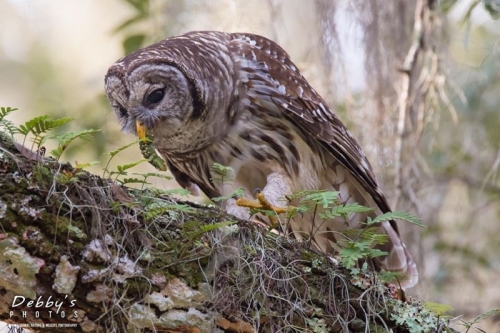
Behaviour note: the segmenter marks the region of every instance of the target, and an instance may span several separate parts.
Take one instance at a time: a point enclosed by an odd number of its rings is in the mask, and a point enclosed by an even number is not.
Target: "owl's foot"
[[[274,206],[268,201],[263,192],[259,191],[256,196],[257,200],[251,200],[244,198],[240,198],[236,200],[236,204],[241,207],[246,207],[251,209],[255,209],[275,212],[277,214],[286,213],[291,207],[284,207]],[[267,216],[271,227],[273,229],[279,228],[279,224],[276,219],[276,216]]]

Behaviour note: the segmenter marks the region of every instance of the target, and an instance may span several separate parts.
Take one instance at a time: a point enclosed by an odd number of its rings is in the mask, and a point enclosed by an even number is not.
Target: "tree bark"
[[[18,152],[9,137],[0,132],[0,319],[13,323],[31,325],[32,330],[59,332],[99,331],[106,332],[146,331],[181,332],[355,332],[419,332],[455,332],[425,308],[420,302],[401,302],[394,298],[390,289],[377,282],[375,273],[352,278],[349,272],[324,255],[313,250],[306,244],[269,232],[262,226],[227,215],[218,208],[174,200],[155,189],[140,190],[123,187],[110,179],[105,179],[48,158]]]

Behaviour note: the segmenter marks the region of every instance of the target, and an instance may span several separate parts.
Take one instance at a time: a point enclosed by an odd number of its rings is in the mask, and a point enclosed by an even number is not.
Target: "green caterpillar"
[[[152,165],[157,169],[161,171],[166,171],[167,167],[164,160],[159,156],[154,148],[153,143],[153,133],[146,133],[145,137],[141,138],[139,145],[141,152],[145,159]]]

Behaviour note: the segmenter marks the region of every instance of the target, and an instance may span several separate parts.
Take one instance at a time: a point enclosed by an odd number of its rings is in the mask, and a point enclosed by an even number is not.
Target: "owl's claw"
[[[235,201],[238,206],[254,209],[272,211],[278,214],[286,213],[291,207],[283,207],[273,206],[265,197],[264,193],[258,190],[256,196],[257,200],[251,200],[244,198],[240,198]],[[268,216],[271,228],[278,228],[279,224],[276,219],[276,216]]]

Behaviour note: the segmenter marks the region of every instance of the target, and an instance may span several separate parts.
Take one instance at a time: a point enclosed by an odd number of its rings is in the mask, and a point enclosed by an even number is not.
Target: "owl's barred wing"
[[[326,105],[324,101],[309,84],[290,60],[288,54],[277,45],[260,36],[248,34],[234,34],[235,51],[249,59],[256,61],[259,65],[258,70],[265,73],[269,76],[264,80],[254,78],[250,84],[258,92],[262,95],[268,95],[273,102],[284,111],[284,115],[293,123],[320,142],[326,150],[330,152],[344,167],[348,169],[361,185],[370,195],[383,213],[391,211],[386,199],[380,191],[370,164],[365,155],[351,134],[340,120]],[[273,82],[275,86],[270,89],[269,82]],[[256,69],[246,68],[250,73]],[[397,230],[395,223],[393,227]]]
[[[309,84],[291,61],[287,53],[277,45],[263,37],[249,34],[232,34],[233,39],[230,48],[235,55],[235,60],[243,74],[242,79],[248,88],[249,99],[261,100],[256,103],[263,103],[262,99],[269,99],[275,107],[265,110],[273,117],[278,118],[284,116],[295,126],[301,129],[306,135],[316,139],[335,159],[347,169],[365,191],[374,201],[382,213],[390,212],[391,210],[385,197],[379,188],[370,164],[362,150],[351,134],[340,120],[326,105],[324,101]],[[409,279],[400,283],[404,289],[414,286],[418,280],[418,272],[412,257],[399,237],[396,221],[382,221],[381,228],[388,236],[388,242],[378,247],[383,251],[387,251],[388,256],[377,258],[373,261],[376,266],[385,270],[401,272]]]

